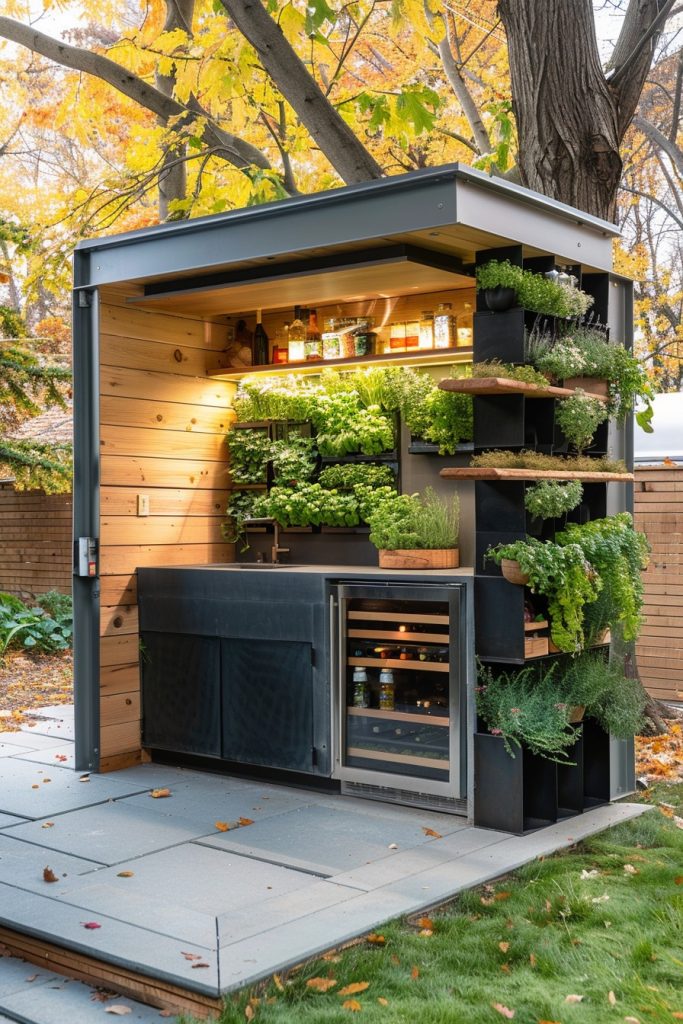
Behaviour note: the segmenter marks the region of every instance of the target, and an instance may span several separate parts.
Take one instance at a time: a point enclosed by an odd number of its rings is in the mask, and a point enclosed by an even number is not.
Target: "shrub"
[[[583,494],[583,485],[578,481],[570,481],[566,483],[552,480],[541,480],[527,488],[524,499],[525,507],[531,515],[541,519],[558,518],[566,514],[580,504]]]

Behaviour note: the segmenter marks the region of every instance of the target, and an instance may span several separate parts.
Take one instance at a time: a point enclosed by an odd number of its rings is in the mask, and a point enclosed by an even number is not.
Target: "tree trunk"
[[[610,76],[606,76],[601,68],[591,0],[499,0],[498,10],[507,34],[514,110],[517,122],[519,142],[518,165],[524,186],[599,217],[613,221],[616,216],[616,201],[622,165],[619,146],[631,121],[651,63],[659,34],[674,0],[630,0],[619,37],[612,56]]]

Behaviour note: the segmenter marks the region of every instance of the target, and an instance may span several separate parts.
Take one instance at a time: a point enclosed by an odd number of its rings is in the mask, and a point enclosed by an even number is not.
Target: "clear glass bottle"
[[[354,669],[353,678],[353,706],[361,708],[370,708],[370,692],[366,669],[362,667],[358,667]]]
[[[288,362],[302,362],[305,358],[305,349],[306,327],[302,319],[302,314],[301,307],[296,306],[294,310],[294,319],[290,325],[289,329],[288,352]]]
[[[405,351],[406,345],[406,332],[405,323],[399,323],[397,322],[390,325],[390,341],[389,346],[391,352]]]
[[[374,319],[369,317],[358,318],[357,325],[353,333],[354,339],[354,354],[358,356],[374,355],[376,343],[376,335],[373,329],[374,323]]]
[[[322,346],[322,355],[324,360],[339,358],[341,344],[335,318],[328,318],[323,321]]]
[[[305,334],[304,357],[308,361],[322,360],[322,343],[317,321],[317,309],[310,309],[308,312],[308,322]]]
[[[419,322],[416,320],[411,320],[406,322],[405,327],[405,345],[406,351],[413,351],[418,349],[419,343]]]
[[[472,305],[468,302],[464,302],[463,312],[459,315],[457,323],[456,344],[458,348],[472,347],[473,343],[473,324]]]
[[[442,302],[436,307],[434,318],[434,347],[437,349],[446,349],[454,346],[455,342],[455,333],[454,320],[451,303]]]
[[[379,706],[381,710],[394,710],[395,704],[395,688],[393,672],[388,669],[383,669],[380,674]]]
[[[420,350],[434,349],[434,314],[432,310],[422,312],[419,324],[419,339],[418,346]]]

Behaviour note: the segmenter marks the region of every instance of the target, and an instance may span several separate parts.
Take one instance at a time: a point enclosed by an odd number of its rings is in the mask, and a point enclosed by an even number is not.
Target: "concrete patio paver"
[[[217,996],[292,965],[375,928],[391,918],[431,907],[470,887],[489,880],[647,810],[644,805],[620,804],[596,808],[570,820],[522,837],[472,827],[460,817],[322,792],[152,764],[80,782],[78,771],[51,763],[55,751],[71,754],[63,740],[24,732],[0,761],[0,919],[8,927],[207,995]],[[81,1024],[76,1012],[58,1017],[36,1017],[37,1024]],[[13,1017],[32,1001],[22,990],[15,1005],[0,1008]],[[195,950],[209,966],[197,972],[183,954]],[[216,820],[233,825],[240,816],[254,823],[220,832]],[[44,883],[41,870],[48,864],[59,877],[58,883]],[[168,786],[171,797],[152,800],[150,789]],[[102,926],[94,930],[83,929],[90,919]]]

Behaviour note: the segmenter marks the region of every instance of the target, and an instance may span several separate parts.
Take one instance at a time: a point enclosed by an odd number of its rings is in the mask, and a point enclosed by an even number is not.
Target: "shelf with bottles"
[[[369,667],[376,668],[380,664],[389,669],[396,669],[426,672],[438,672],[447,673],[451,670],[448,662],[423,661],[413,660],[408,661],[397,658],[382,658],[369,655],[364,657],[351,656],[347,660],[348,666]]]

